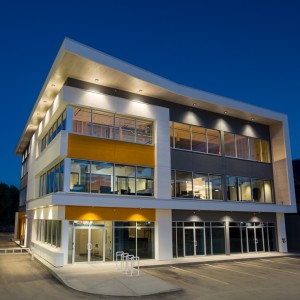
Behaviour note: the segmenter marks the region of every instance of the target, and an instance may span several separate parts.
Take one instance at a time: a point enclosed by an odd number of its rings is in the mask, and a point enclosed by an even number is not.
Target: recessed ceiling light
[[[48,101],[44,100],[43,99],[43,103],[46,103]]]
[[[51,84],[51,87],[55,87],[55,84]]]
[[[254,117],[251,117],[252,122],[254,119]]]
[[[193,103],[193,106],[196,106],[196,103]]]
[[[141,90],[140,88],[139,92],[143,92],[142,88]]]
[[[227,112],[225,109],[224,114],[228,114],[228,110]]]
[[[97,78],[96,77],[95,82],[99,82],[99,79]]]

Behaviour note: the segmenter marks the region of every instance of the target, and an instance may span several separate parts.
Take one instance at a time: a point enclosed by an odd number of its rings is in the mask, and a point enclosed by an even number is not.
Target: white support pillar
[[[71,254],[73,249],[68,249],[69,245],[69,225],[69,221],[67,220],[62,220],[61,229],[61,250],[63,253],[63,265],[67,265],[68,264],[68,260],[69,250]]]
[[[32,236],[32,226],[33,216],[33,211],[31,210],[26,210],[26,218],[25,231],[25,235],[24,246],[28,248],[30,247]]]
[[[162,209],[157,209],[156,212],[156,217],[155,240],[155,259],[158,260],[169,260],[173,259],[172,248],[172,210]]]
[[[276,213],[277,232],[277,233],[279,252],[283,252],[284,253],[288,252],[287,242],[286,237],[285,218],[285,217],[284,213]]]

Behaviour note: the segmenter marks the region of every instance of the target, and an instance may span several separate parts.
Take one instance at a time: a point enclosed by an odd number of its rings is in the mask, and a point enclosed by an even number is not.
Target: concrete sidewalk
[[[110,296],[141,296],[180,291],[180,288],[156,277],[150,275],[140,270],[140,276],[133,276],[127,275],[118,270],[115,262],[97,263],[80,263],[56,268],[41,258],[37,256],[35,258],[47,267],[55,277],[67,286],[78,291],[94,294]],[[140,263],[141,268],[184,264],[201,263],[243,260],[272,257],[277,257],[290,256],[293,254],[276,253],[278,252],[271,253],[265,253],[226,255],[208,256],[188,258],[180,258],[166,261],[146,260],[142,260]]]

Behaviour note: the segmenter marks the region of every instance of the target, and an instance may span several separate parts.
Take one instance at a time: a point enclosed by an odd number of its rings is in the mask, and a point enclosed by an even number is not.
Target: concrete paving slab
[[[132,276],[124,274],[121,270],[117,269],[115,262],[97,263],[80,263],[56,268],[38,256],[36,258],[49,269],[56,278],[66,285],[73,289],[83,292],[94,294],[109,296],[123,296],[127,297],[132,296],[137,296],[135,297],[157,294],[180,291],[180,288],[159,278],[144,272],[140,269],[140,276]],[[273,253],[264,253],[246,254],[228,255],[208,256],[185,258],[178,258],[171,260],[164,261],[150,260],[144,260],[140,261],[140,267],[143,268],[159,266],[174,266],[182,264],[204,264],[218,262],[240,261],[260,258],[283,257],[292,254],[275,252]]]

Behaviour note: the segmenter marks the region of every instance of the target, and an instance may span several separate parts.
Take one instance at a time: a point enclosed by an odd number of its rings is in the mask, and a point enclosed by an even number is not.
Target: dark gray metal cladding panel
[[[251,161],[248,161],[240,159],[228,158],[224,157],[224,174],[229,175],[243,176],[248,177],[255,178],[268,179],[273,180],[273,174],[272,165],[270,164]]]
[[[204,154],[186,151],[171,149],[171,169],[182,170],[200,172],[218,174],[223,174],[223,168],[222,157],[218,156]]]
[[[268,179],[273,180],[273,174],[272,165],[268,164],[238,159],[219,156],[211,155],[180,150],[172,149],[171,152],[171,168],[176,170],[180,170],[191,171],[202,173],[221,174],[225,175],[242,176],[254,178]]]
[[[198,221],[203,222],[208,221],[223,222],[226,220],[233,222],[251,222],[255,221],[262,222],[276,222],[276,214],[272,213],[264,213],[242,212],[218,212],[208,211],[176,210],[172,210],[172,221]]]

